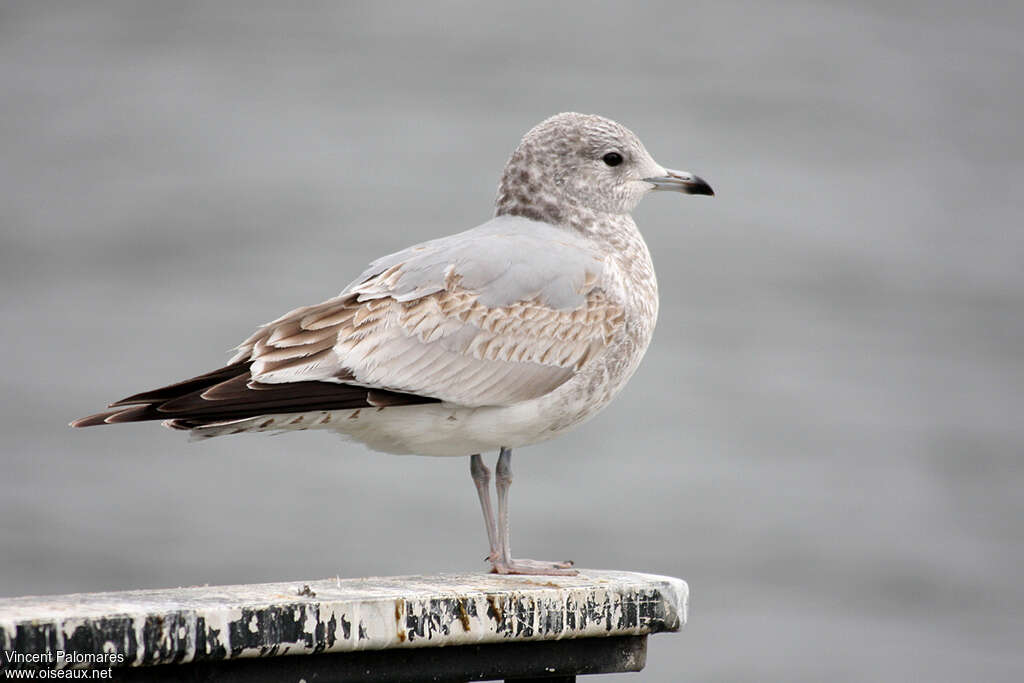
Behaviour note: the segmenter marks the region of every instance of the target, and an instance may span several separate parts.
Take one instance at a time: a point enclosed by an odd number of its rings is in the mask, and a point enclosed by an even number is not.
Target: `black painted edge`
[[[610,636],[549,641],[542,641],[330,653],[299,657],[247,658],[115,670],[115,680],[196,683],[278,683],[285,680],[304,680],[320,683],[393,683],[432,681],[477,681],[521,678],[566,677],[591,674],[637,672],[645,667],[647,636]]]

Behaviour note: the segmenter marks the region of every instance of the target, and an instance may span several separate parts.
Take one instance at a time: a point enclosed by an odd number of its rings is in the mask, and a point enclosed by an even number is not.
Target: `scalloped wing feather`
[[[380,259],[341,295],[317,305],[297,309],[259,329],[239,347],[233,361],[252,360],[251,374],[256,382],[275,383],[315,380],[340,382],[426,396],[467,406],[506,405],[543,396],[568,380],[589,360],[604,350],[623,321],[623,310],[598,287],[603,265],[582,242],[564,231],[532,220],[499,218],[466,234],[429,242]]]

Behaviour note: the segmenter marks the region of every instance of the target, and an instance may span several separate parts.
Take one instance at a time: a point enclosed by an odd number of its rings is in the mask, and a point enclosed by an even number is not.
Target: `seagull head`
[[[525,135],[507,163],[499,188],[496,213],[523,216],[556,224],[570,222],[580,209],[607,214],[625,214],[631,212],[643,197],[650,191],[673,191],[689,194],[714,195],[713,190],[705,181],[693,173],[665,168],[656,162],[633,132],[614,121],[603,117],[569,112],[555,115],[538,124]]]

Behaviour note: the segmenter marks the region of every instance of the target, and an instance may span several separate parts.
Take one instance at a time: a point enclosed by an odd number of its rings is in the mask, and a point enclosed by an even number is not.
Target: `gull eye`
[[[603,160],[607,165],[612,167],[617,166],[622,163],[623,159],[622,155],[616,152],[609,152],[602,157]]]

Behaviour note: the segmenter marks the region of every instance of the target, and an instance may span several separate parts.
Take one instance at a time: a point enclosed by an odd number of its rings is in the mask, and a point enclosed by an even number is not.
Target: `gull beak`
[[[709,195],[713,196],[714,192],[708,183],[696,175],[688,172],[669,169],[665,169],[666,175],[642,179],[654,186],[653,190],[674,191],[689,194]]]

